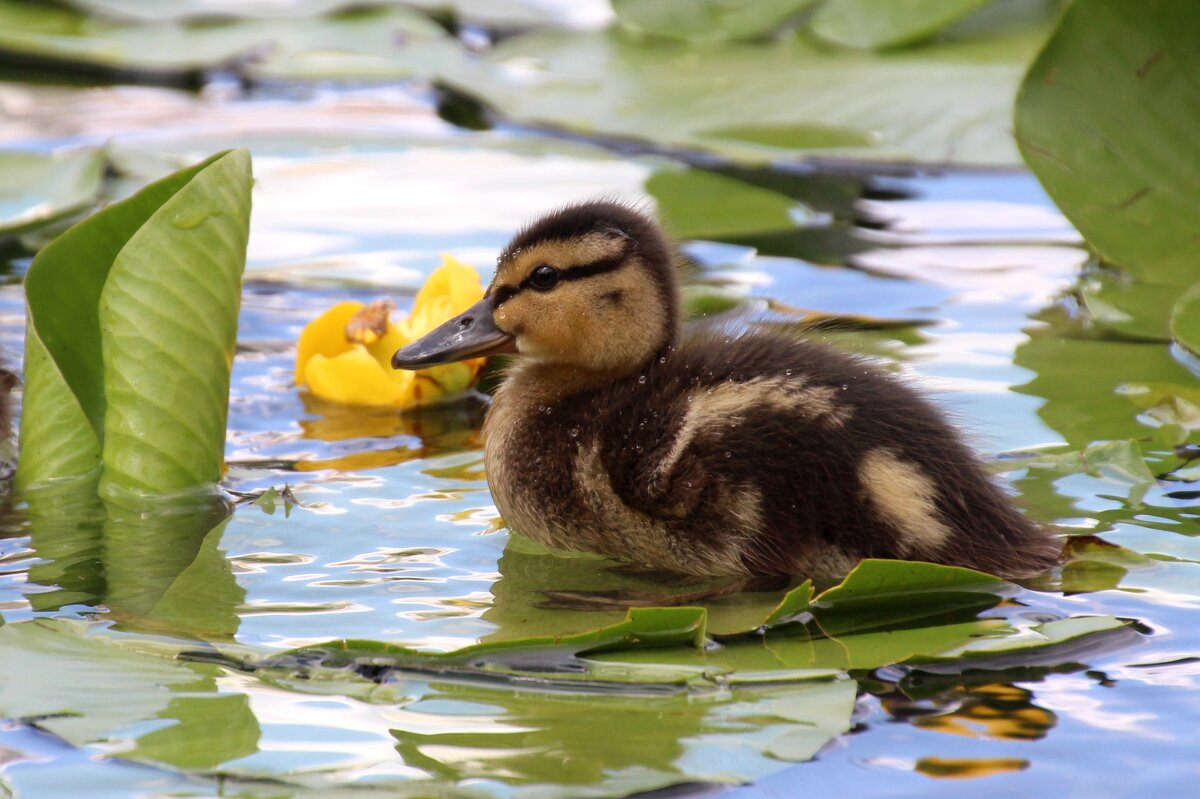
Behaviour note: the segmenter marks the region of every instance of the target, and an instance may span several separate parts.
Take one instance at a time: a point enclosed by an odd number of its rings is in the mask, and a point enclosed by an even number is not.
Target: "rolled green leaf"
[[[24,490],[67,479],[95,475],[105,494],[164,494],[190,490],[219,479],[222,463],[229,385],[248,232],[251,178],[249,153],[239,150],[221,153],[159,181],[73,227],[41,251],[26,276],[27,319],[25,391],[17,480]]]

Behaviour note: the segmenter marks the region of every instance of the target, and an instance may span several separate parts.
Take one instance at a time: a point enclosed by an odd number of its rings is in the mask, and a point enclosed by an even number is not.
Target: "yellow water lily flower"
[[[391,369],[392,353],[478,302],[484,294],[477,270],[445,254],[442,263],[426,281],[416,296],[411,315],[395,323],[388,317],[392,304],[380,301],[366,305],[354,302],[340,302],[305,327],[299,338],[294,381],[322,399],[344,404],[406,408],[430,404],[470,389],[487,359],[482,358],[439,366],[417,372]]]

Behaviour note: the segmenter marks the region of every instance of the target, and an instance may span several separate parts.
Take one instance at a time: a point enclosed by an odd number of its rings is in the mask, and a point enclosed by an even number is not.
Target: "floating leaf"
[[[101,188],[105,161],[103,150],[96,148],[51,153],[0,151],[0,240],[50,222],[91,205],[96,200]]]
[[[256,752],[261,734],[259,724],[244,694],[225,694],[196,697],[175,696],[157,716],[158,720],[169,720],[171,724],[143,735],[137,739],[135,748],[121,751],[121,757],[168,765],[187,770],[209,770]]]
[[[1067,594],[1073,594],[1106,590],[1118,587],[1125,576],[1131,569],[1143,569],[1152,563],[1150,558],[1123,547],[1112,544],[1091,536],[1079,536],[1069,540],[1070,560],[1062,567],[1061,590]]]
[[[0,52],[116,74],[138,73],[144,76],[170,81],[186,80],[207,69],[238,68],[253,76],[279,78],[294,74],[301,78],[374,77],[406,77],[451,58],[459,49],[438,25],[415,11],[399,7],[356,10],[333,16],[266,20],[230,20],[206,24],[188,24],[172,21],[134,23],[93,19],[64,7],[0,0]]]
[[[17,478],[26,488],[63,478],[94,475],[103,463],[103,485],[115,490],[167,493],[195,489],[219,478],[224,446],[230,368],[234,347],[249,217],[250,159],[245,151],[230,151],[179,172],[102,211],[69,230],[39,253],[25,279],[28,314],[25,409],[21,421],[21,454]]]
[[[693,319],[722,314],[739,308],[745,305],[746,299],[743,295],[731,290],[702,284],[694,284],[682,286],[681,295],[686,319]]]
[[[1195,241],[1194,211],[1200,204],[1200,141],[1193,132],[1200,127],[1200,84],[1178,76],[1200,74],[1200,19],[1191,0],[1164,0],[1149,4],[1132,4],[1118,0],[1085,0],[1071,4],[1059,27],[1027,74],[1017,100],[1016,135],[1024,157],[1057,205],[1105,259],[1128,271],[1137,280],[1162,286],[1186,287],[1200,280],[1200,250]]]
[[[1155,480],[1136,441],[1127,440],[1094,442],[1081,451],[1069,452],[1046,452],[1008,459],[1003,462],[1006,468],[1032,468],[1052,470],[1064,474],[1085,473],[1134,487],[1143,487],[1153,484]]]
[[[810,27],[815,34],[834,43],[861,48],[884,48],[901,46],[929,37],[948,24],[980,8],[992,0],[852,0],[828,0],[813,16]]]
[[[155,21],[210,20],[214,18],[283,18],[290,19],[314,17],[363,6],[359,0],[289,0],[281,3],[277,0],[176,0],[167,4],[156,0],[67,0],[82,11],[119,20],[147,22]],[[375,0],[370,6],[412,6],[438,13],[454,13],[473,22],[501,27],[544,23],[554,19],[550,12],[521,0]]]
[[[1172,286],[1133,281],[1126,276],[1106,272],[1093,275],[1083,282],[1080,291],[1089,318],[1102,327],[1132,338],[1166,342],[1170,337],[1169,322],[1172,310],[1179,298],[1179,289]]]
[[[788,196],[717,173],[693,169],[663,169],[653,174],[645,183],[645,191],[655,198],[661,221],[672,236],[681,239],[717,239],[783,229],[792,229],[811,214],[804,207]]]
[[[1082,336],[1072,329],[1063,330],[1034,328],[1029,331],[1029,340],[1016,347],[1015,362],[1035,375],[1027,384],[1015,387],[1013,391],[1046,399],[1036,413],[1048,426],[1061,434],[1071,448],[1081,450],[1098,440],[1119,440],[1141,438],[1147,430],[1137,419],[1138,409],[1130,403],[1128,387],[1137,385],[1170,384],[1186,385],[1194,382],[1194,377],[1172,357],[1166,348],[1154,342],[1099,340]]]
[[[833,636],[852,631],[858,632],[896,625],[909,621],[964,610],[972,612],[998,604],[1007,583],[997,577],[969,569],[925,563],[893,560],[864,560],[838,585],[818,595],[813,602],[813,612],[825,634]]]
[[[1032,664],[1054,658],[1056,647],[1109,645],[1108,636],[1131,634],[1127,623],[1108,615],[1046,622],[1010,621],[996,618],[858,633],[851,632],[831,637],[812,635],[808,627],[788,627],[769,633],[761,639],[747,638],[723,642],[721,647],[687,651],[677,649],[656,651],[627,650],[587,655],[582,658],[590,674],[595,664],[602,666],[597,675],[622,663],[630,669],[651,664],[702,669],[728,680],[817,678],[825,672],[872,670],[897,663],[951,674],[978,667],[983,661],[994,662],[1011,661],[1011,665]]]
[[[193,668],[165,659],[139,656],[98,640],[85,638],[83,625],[52,619],[0,626],[0,714],[13,720],[36,716],[43,727],[77,745],[98,740],[110,731],[157,715],[170,702],[172,689],[196,683],[202,676]]]
[[[759,0],[749,3],[720,0],[614,0],[613,9],[621,25],[634,32],[697,41],[741,40],[764,36],[805,9],[814,4],[817,0]]]
[[[512,120],[558,127],[593,135],[633,138],[660,146],[710,150],[751,164],[821,155],[873,161],[907,161],[924,163],[1013,164],[1018,160],[1011,136],[1011,102],[1020,76],[1041,41],[1042,29],[1027,29],[992,38],[939,43],[918,51],[877,54],[832,51],[794,39],[759,45],[722,44],[701,49],[666,45],[650,47],[615,33],[593,34],[538,32],[505,40],[485,57],[441,73],[442,80],[457,91],[479,99]],[[776,146],[789,140],[767,135],[768,146],[754,141],[760,136],[727,137],[732,120],[761,129],[845,131],[845,141],[822,134],[818,149]],[[806,144],[800,137],[790,144]]]
[[[1170,332],[1174,341],[1194,356],[1200,357],[1200,282],[1192,285],[1176,303],[1172,311],[1170,321]]]

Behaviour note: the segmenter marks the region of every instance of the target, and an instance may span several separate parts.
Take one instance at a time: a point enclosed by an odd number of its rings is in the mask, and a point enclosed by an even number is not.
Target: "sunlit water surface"
[[[240,503],[227,524],[210,534],[204,521],[149,520],[185,554],[173,570],[158,538],[132,536],[120,549],[86,534],[56,536],[12,515],[0,544],[0,612],[8,624],[36,617],[87,621],[124,640],[215,642],[219,652],[260,656],[333,639],[374,639],[432,652],[553,631],[529,597],[603,570],[603,562],[566,560],[521,545],[501,527],[484,478],[478,430],[486,399],[479,395],[418,416],[321,406],[292,385],[293,343],[304,324],[337,300],[394,297],[402,309],[445,251],[487,270],[509,235],[530,216],[561,203],[601,194],[645,201],[644,181],[667,162],[501,132],[463,133],[429,115],[417,100],[386,92],[320,93],[294,103],[267,98],[219,105],[220,119],[195,106],[210,102],[149,90],[70,91],[71,115],[28,114],[3,127],[3,146],[48,148],[113,139],[129,190],[171,166],[233,144],[249,144],[255,156],[254,216],[229,419],[226,488],[241,495],[288,486],[295,503]],[[835,737],[814,761],[791,766],[767,753],[738,755],[771,731],[762,716],[848,698],[844,687],[749,690],[693,698],[549,693],[502,684],[395,672],[381,682],[310,684],[284,676],[259,678],[221,661],[188,663],[171,708],[135,713],[110,743],[78,749],[15,721],[0,729],[0,775],[17,796],[53,797],[150,795],[216,795],[217,782],[102,756],[107,751],[177,746],[201,752],[183,770],[248,775],[335,773],[343,786],[450,776],[478,795],[514,795],[542,781],[584,796],[590,780],[617,794],[647,768],[713,775],[728,758],[728,779],[758,781],[733,793],[774,797],[814,791],[851,795],[1124,796],[1131,789],[1187,795],[1199,775],[1193,734],[1200,728],[1200,568],[1195,483],[1136,485],[1119,474],[1064,475],[1028,468],[1006,475],[1029,514],[1156,558],[1123,564],[1106,582],[1032,594],[1031,611],[1053,617],[1106,613],[1138,621],[1138,637],[1012,670],[921,677],[893,667],[859,675],[853,730]],[[1161,345],[1104,340],[1078,322],[1068,293],[1089,255],[1028,174],[876,175],[849,222],[816,220],[834,257],[795,257],[806,245],[693,242],[685,250],[701,267],[696,281],[724,286],[751,299],[750,314],[764,315],[767,298],[802,308],[924,323],[890,330],[829,334],[833,343],[878,357],[928,389],[988,456],[1052,445],[1155,437],[1155,423],[1135,401],[1140,384],[1195,384]],[[11,362],[22,346],[22,299],[15,280],[0,290],[4,348]],[[628,741],[599,745],[588,722],[621,713]],[[621,613],[579,611],[567,627],[582,630],[621,618]],[[62,675],[75,679],[112,679],[63,654]],[[204,699],[222,699],[224,726],[205,732]],[[10,272],[18,277],[29,261],[17,256]],[[546,760],[573,764],[559,774]],[[173,599],[146,604],[147,592]]]

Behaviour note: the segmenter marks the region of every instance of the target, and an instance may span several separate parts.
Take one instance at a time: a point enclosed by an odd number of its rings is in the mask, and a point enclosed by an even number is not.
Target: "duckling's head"
[[[417,341],[397,351],[391,360],[395,368],[416,369],[489,354],[514,353],[545,363],[612,375],[632,372],[673,342],[678,334],[678,281],[672,248],[655,222],[641,211],[621,203],[598,201],[569,206],[545,216],[520,231],[501,253],[493,280],[482,301]]]

